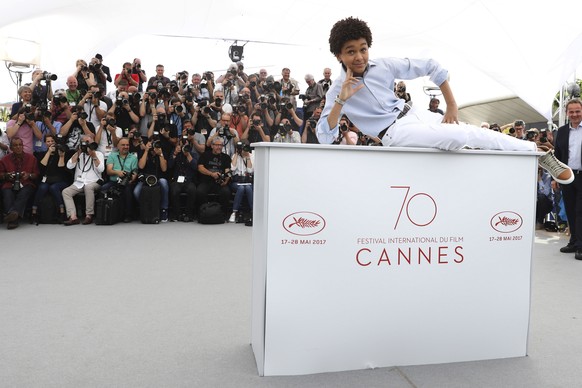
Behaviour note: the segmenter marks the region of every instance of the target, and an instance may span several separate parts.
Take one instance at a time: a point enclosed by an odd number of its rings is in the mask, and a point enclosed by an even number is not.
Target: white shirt
[[[84,153],[80,154],[76,164],[72,162],[72,156],[67,162],[67,168],[71,169],[75,168],[74,182],[73,183],[77,188],[81,189],[85,184],[97,182],[102,176],[105,166],[103,154],[99,151],[95,151],[96,156],[99,160],[99,165],[95,167],[95,163],[89,155]]]
[[[88,100],[84,105],[84,110],[87,114],[88,115],[87,122],[89,122],[93,123],[95,130],[96,128],[96,131],[100,124],[100,120],[97,116],[96,110],[96,106],[93,104],[91,100]],[[99,99],[99,107],[103,112],[107,112],[107,104]]]
[[[576,170],[582,170],[582,124],[575,128],[570,128],[569,136],[568,159],[568,165],[571,169]]]
[[[367,69],[361,81],[366,85],[346,101],[342,108],[342,112],[365,134],[371,136],[376,136],[384,129],[394,122],[398,115],[404,107],[405,101],[395,96],[392,86],[396,79],[407,80],[428,76],[433,83],[440,86],[448,77],[448,71],[444,69],[435,61],[431,59],[381,58],[382,59],[369,60]],[[337,123],[331,129],[327,119],[335,103],[335,99],[339,94],[346,75],[346,71],[342,68],[340,75],[331,85],[326,95],[326,103],[317,126],[317,136],[321,144],[331,144],[338,136],[339,127]]]

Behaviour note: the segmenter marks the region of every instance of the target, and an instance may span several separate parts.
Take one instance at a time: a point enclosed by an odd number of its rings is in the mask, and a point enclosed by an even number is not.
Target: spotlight
[[[235,41],[229,48],[229,56],[232,62],[237,62],[242,60],[243,58],[243,52],[244,46],[239,46],[237,45],[237,41]]]

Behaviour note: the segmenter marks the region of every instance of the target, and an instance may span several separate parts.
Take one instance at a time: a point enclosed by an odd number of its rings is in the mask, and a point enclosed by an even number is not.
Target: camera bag
[[[139,199],[140,215],[140,219],[143,224],[158,224],[160,220],[161,190],[160,185],[150,186],[143,184]]]
[[[222,207],[219,202],[208,202],[201,205],[199,209],[198,220],[199,224],[223,224],[225,221],[225,216],[223,212]]]
[[[121,200],[118,198],[108,197],[97,199],[95,203],[95,224],[100,225],[112,225],[120,221],[121,215]]]
[[[39,215],[38,222],[41,224],[56,224],[58,215],[57,205],[52,195],[48,194],[44,196],[39,205],[39,210],[38,208]]]

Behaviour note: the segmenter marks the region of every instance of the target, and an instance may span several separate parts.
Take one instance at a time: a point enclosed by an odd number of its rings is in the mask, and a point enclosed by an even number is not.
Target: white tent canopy
[[[167,76],[184,69],[191,73],[214,69],[219,73],[229,65],[228,49],[235,39],[244,47],[244,64],[249,72],[264,67],[277,78],[282,67],[289,67],[294,78],[302,82],[305,73],[313,73],[318,80],[324,67],[331,67],[335,78],[340,68],[328,49],[329,30],[335,21],[348,16],[355,16],[367,21],[373,32],[372,56],[433,57],[450,70],[451,83],[459,105],[511,95],[520,97],[543,116],[550,119],[553,97],[565,82],[572,79],[576,69],[582,62],[582,26],[575,21],[582,10],[582,5],[562,0],[527,5],[495,0],[471,1],[452,0],[407,2],[396,6],[392,3],[333,1],[291,1],[275,3],[251,0],[241,1],[201,2],[169,0],[163,2],[143,1],[139,2],[60,0],[45,1],[32,0],[6,13],[0,23],[0,37],[12,37],[39,42],[41,47],[40,64],[42,68],[59,75],[58,86],[63,86],[67,75],[73,72],[75,59],[88,59],[100,52],[113,73],[117,73],[123,63],[139,56],[149,77],[153,74],[157,63],[165,64]],[[429,84],[428,79],[408,83],[414,99],[422,95],[420,87]],[[0,100],[14,99],[15,89],[7,91],[4,83]]]

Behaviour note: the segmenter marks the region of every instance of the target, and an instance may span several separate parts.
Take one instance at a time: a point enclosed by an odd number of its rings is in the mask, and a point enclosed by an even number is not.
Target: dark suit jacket
[[[557,159],[566,164],[568,163],[569,153],[569,137],[570,127],[568,123],[558,129],[554,141],[555,155]]]

